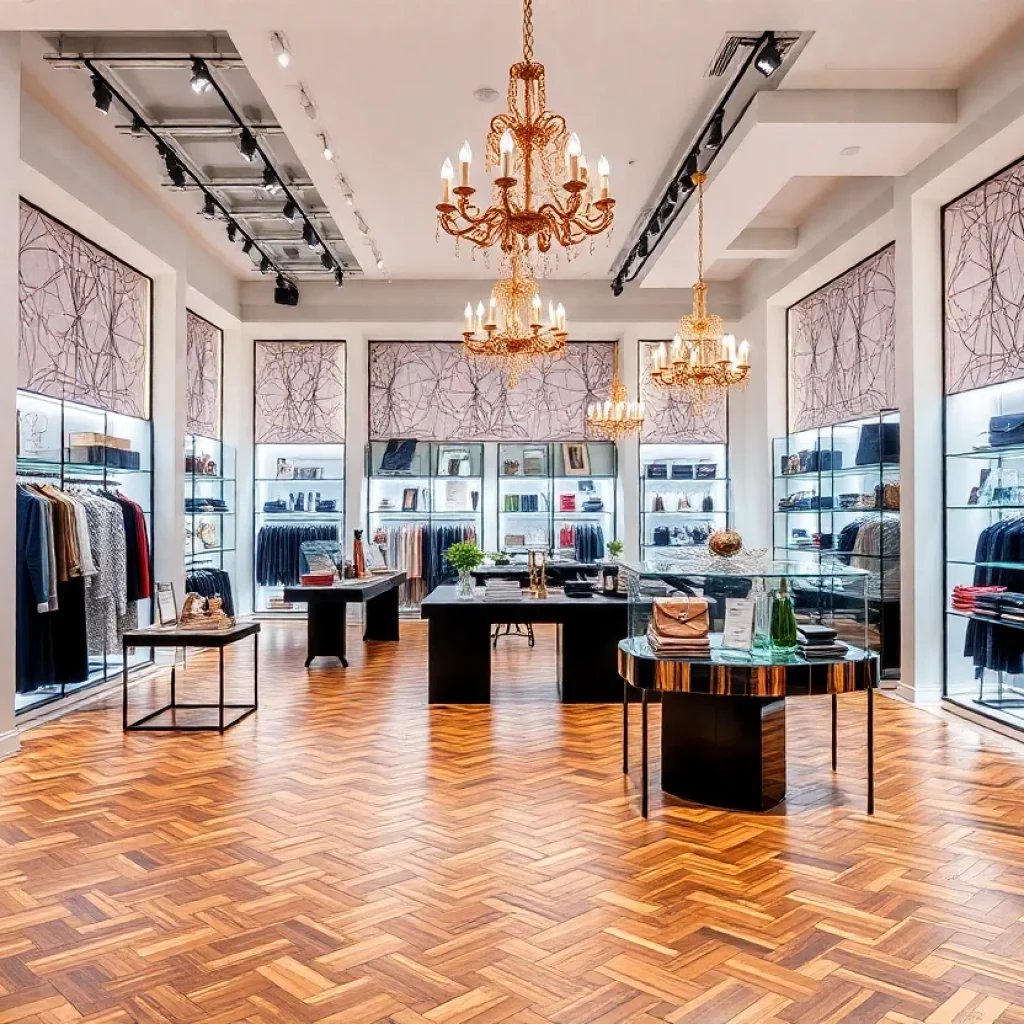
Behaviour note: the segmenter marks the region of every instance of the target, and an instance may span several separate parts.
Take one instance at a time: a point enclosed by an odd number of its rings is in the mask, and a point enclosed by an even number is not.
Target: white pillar
[[[631,434],[618,443],[617,517],[616,536],[624,545],[624,556],[630,559],[638,559],[640,554],[639,507],[639,435]],[[633,326],[625,330],[618,344],[619,372],[621,382],[626,386],[629,401],[639,401],[639,348],[641,331]]]
[[[345,452],[346,456],[345,483],[345,535],[339,539],[347,557],[352,557],[354,529],[364,529],[364,551],[372,538],[365,535],[368,520],[366,504],[367,492],[365,477],[365,450],[369,435],[368,397],[368,339],[365,331],[338,324],[337,338],[344,338],[346,345],[346,395]]]
[[[222,391],[223,411],[223,443],[235,451],[234,492],[230,499],[235,516],[234,557],[225,559],[225,566],[231,574],[232,590],[237,614],[246,614],[252,609],[252,583],[251,560],[246,557],[249,547],[245,540],[252,535],[253,505],[252,458],[252,345],[244,342],[240,325],[223,331]]]
[[[901,679],[900,694],[914,701],[937,701],[941,691],[943,667],[943,553],[942,425],[943,380],[942,343],[943,287],[941,264],[941,224],[939,204],[915,197],[905,181],[897,183],[895,199],[896,237],[896,347],[895,358],[897,403],[901,416]]]
[[[12,485],[16,471],[16,387],[18,364],[19,312],[18,308],[19,180],[20,146],[13,144],[20,139],[20,38],[18,33],[0,33],[0,120],[7,142],[0,150],[0,314],[0,378],[8,381],[0,400],[0,420],[3,442],[0,446],[0,476],[9,482],[3,497],[8,511],[0,516],[0,578],[4,581],[0,606],[0,758],[18,750],[19,740],[15,732],[16,636],[15,586],[16,572],[16,522],[15,491]]]

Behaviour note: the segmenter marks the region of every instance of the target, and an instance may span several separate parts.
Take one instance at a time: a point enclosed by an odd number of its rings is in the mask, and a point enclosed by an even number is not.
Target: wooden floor
[[[491,708],[427,708],[424,625],[404,622],[402,644],[366,646],[350,635],[351,669],[303,669],[301,624],[264,625],[261,711],[225,735],[121,734],[119,706],[113,700],[26,734],[22,754],[0,764],[0,1022],[431,1022],[793,1022],[1024,1022],[1024,757],[1016,750],[915,708],[878,700],[878,806],[874,820],[865,817],[864,704],[859,696],[840,699],[840,771],[830,771],[828,699],[797,702],[789,714],[790,797],[767,815],[723,813],[661,798],[653,766],[651,819],[641,820],[635,784],[620,771],[620,707],[561,707],[555,700],[553,634],[542,629],[536,650],[509,639],[496,656],[495,703]],[[248,642],[229,658],[239,691],[252,666]]]

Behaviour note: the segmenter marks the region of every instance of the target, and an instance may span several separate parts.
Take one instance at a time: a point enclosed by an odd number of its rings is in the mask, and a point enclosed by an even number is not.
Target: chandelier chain
[[[532,0],[524,0],[523,21],[523,52],[524,60],[527,64],[533,63],[534,43],[533,23]]]

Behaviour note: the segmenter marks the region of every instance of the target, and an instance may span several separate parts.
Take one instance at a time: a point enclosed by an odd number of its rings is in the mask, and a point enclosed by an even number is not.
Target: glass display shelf
[[[58,476],[62,471],[67,476],[71,476],[84,473],[99,476],[104,474],[111,475],[130,475],[134,476],[151,474],[152,470],[147,468],[131,469],[110,465],[90,463],[77,463],[66,460],[40,459],[22,456],[17,458],[16,465],[18,471],[27,471],[50,472]]]
[[[326,482],[344,482],[344,477],[320,477],[309,480],[297,480],[293,478],[279,477],[262,477],[256,476],[254,480],[261,483],[300,484],[305,485]]]
[[[1024,622],[1020,622],[1004,619],[998,616],[990,616],[971,613],[952,608],[948,608],[946,612],[948,615],[972,621],[980,622],[991,625],[996,625],[1014,629],[1024,629]]]
[[[814,565],[790,560],[769,562],[755,568],[744,567],[741,563],[730,567],[725,559],[718,560],[727,564],[710,567],[696,563],[690,566],[680,563],[665,563],[650,559],[642,561],[621,560],[616,563],[641,577],[659,578],[667,573],[712,579],[721,578],[773,579],[788,578],[840,578],[861,579],[870,575],[868,571],[844,565]]]
[[[656,653],[652,648],[646,636],[635,636],[621,641],[619,647],[636,657],[652,660],[709,665],[733,665],[738,664],[769,668],[779,666],[808,666],[865,661],[875,657],[873,653],[860,647],[848,644],[848,649],[842,657],[823,658],[805,658],[796,653],[786,653],[775,651],[770,648],[755,648],[748,650],[739,650],[722,647],[722,633],[711,633],[708,638],[711,646],[710,655],[695,657],[690,656],[680,657]]]
[[[891,472],[899,475],[900,467],[899,463],[873,463],[868,465],[842,468],[834,470],[828,469],[817,471],[810,471],[788,474],[775,474],[774,479],[779,481],[798,480],[811,480],[826,479],[832,477],[848,477],[869,476],[874,477],[881,473]]]
[[[973,459],[996,460],[1001,458],[1024,459],[1024,444],[1018,444],[995,447],[980,447],[969,450],[949,453],[945,457],[953,459]]]
[[[692,509],[687,509],[683,510],[652,510],[641,513],[650,516],[695,516],[707,518],[713,516],[727,516],[728,512],[724,510],[714,510],[704,511]]]
[[[205,474],[196,474],[190,477],[194,483],[199,484],[212,483],[210,484],[235,483],[235,478],[231,477],[207,475]]]
[[[827,509],[775,509],[774,515],[811,515],[818,516],[847,514],[854,515],[900,515],[900,509],[868,508],[855,509],[833,508]]]
[[[1016,504],[971,504],[966,505],[946,505],[947,510],[958,511],[985,511],[994,512],[1017,511],[1024,510],[1024,505]]]
[[[1012,562],[978,562],[967,560],[947,559],[948,564],[955,565],[973,566],[980,568],[1013,570],[1024,570],[1024,563]]]

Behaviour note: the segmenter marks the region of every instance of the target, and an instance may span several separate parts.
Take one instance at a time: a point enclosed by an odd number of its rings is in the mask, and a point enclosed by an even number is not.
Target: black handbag
[[[898,464],[900,460],[900,425],[896,423],[870,423],[861,428],[855,460],[855,465],[860,466],[880,464]]]
[[[817,449],[812,449],[808,450],[801,450],[798,454],[800,465],[800,472],[817,472],[819,467],[818,462],[819,453]]]
[[[717,477],[717,464],[702,463],[697,465],[696,470],[696,479],[713,479]]]
[[[670,532],[668,527],[662,526],[654,528],[653,535],[653,546],[669,546],[670,542]]]
[[[821,450],[819,454],[818,462],[819,468],[822,472],[841,470],[843,467],[843,454],[841,450]]]
[[[990,417],[988,438],[990,447],[1001,447],[1020,444],[1024,444],[1024,414],[1013,414]]]
[[[646,475],[648,479],[667,479],[668,473],[668,468],[666,463],[652,463],[647,465],[646,470]]]
[[[676,480],[681,479],[694,479],[694,468],[692,464],[685,464],[677,463],[672,465],[671,470],[671,478]]]

